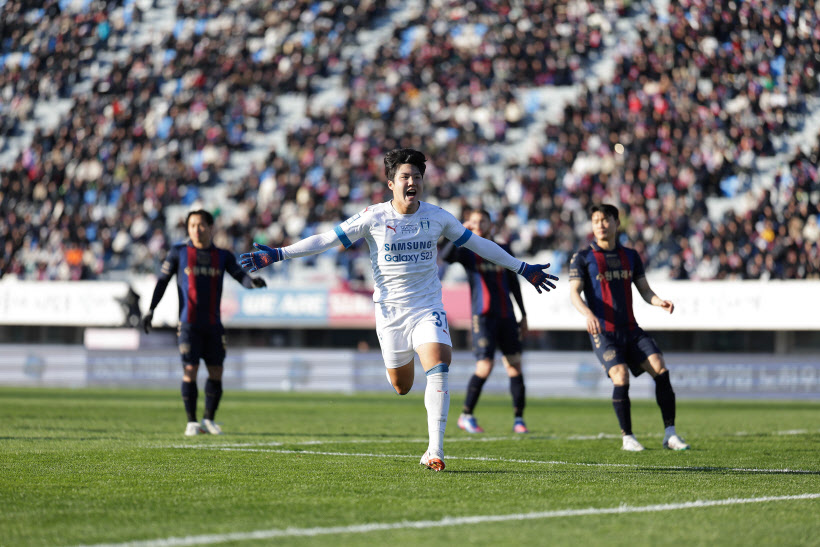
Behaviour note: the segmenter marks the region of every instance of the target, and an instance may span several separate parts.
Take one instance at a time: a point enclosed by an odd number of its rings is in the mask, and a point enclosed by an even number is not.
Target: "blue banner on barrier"
[[[271,288],[259,290],[240,290],[224,295],[221,311],[224,325],[228,327],[259,326],[268,323],[275,325],[285,324],[289,326],[326,326],[328,322],[328,290],[324,288],[312,289]]]

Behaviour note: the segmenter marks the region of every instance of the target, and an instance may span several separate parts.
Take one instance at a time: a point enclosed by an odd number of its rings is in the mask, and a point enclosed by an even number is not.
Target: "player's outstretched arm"
[[[536,289],[540,293],[544,290],[548,292],[556,287],[551,281],[558,281],[557,277],[542,271],[548,268],[551,264],[539,265],[530,265],[515,258],[494,242],[475,235],[467,230],[460,240],[456,241],[456,245],[462,245],[485,259],[514,271],[529,281]]]
[[[240,266],[250,272],[254,272],[279,261],[317,254],[336,247],[342,242],[334,229],[320,234],[313,235],[298,242],[283,248],[272,248],[257,243],[253,243],[257,251],[240,255]]]
[[[250,272],[255,272],[276,262],[283,260],[283,254],[281,248],[273,248],[256,243],[254,243],[254,247],[258,250],[250,253],[244,253],[240,255],[240,266]]]
[[[557,281],[559,278],[544,271],[550,267],[550,264],[536,265],[530,265],[523,261],[517,273],[528,280],[536,289],[539,294],[544,290],[548,292],[556,287],[552,281]]]

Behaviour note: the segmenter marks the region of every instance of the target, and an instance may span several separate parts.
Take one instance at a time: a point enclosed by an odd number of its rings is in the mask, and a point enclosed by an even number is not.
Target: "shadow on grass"
[[[379,440],[406,439],[410,440],[420,439],[419,435],[400,435],[384,433],[378,433],[370,434],[357,432],[345,433],[320,433],[274,432],[266,431],[264,432],[231,432],[218,437],[219,439],[228,440],[237,437],[255,437],[261,439],[272,438],[306,438],[304,437],[330,439],[337,440],[349,438],[358,439],[374,439]]]
[[[642,472],[678,474],[687,473],[704,473],[730,475],[813,475],[820,476],[820,471],[785,469],[773,469],[737,468],[710,466],[674,467],[653,467],[635,466],[634,470]]]
[[[455,470],[447,468],[440,473],[448,474],[465,475],[506,475],[511,474],[522,475],[522,472],[518,471],[504,470]],[[435,472],[431,470],[423,470],[422,471]]]

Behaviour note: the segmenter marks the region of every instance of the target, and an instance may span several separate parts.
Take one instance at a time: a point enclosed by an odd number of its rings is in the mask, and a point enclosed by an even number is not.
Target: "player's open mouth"
[[[415,197],[417,192],[416,189],[411,188],[406,191],[406,196],[409,197]]]

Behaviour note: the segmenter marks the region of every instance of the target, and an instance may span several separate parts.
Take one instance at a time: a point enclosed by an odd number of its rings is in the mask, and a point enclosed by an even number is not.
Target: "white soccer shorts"
[[[446,314],[441,304],[419,308],[409,308],[382,303],[376,303],[376,330],[379,340],[386,368],[398,368],[410,362],[414,357],[415,349],[426,343],[439,343],[452,347],[450,332]]]

